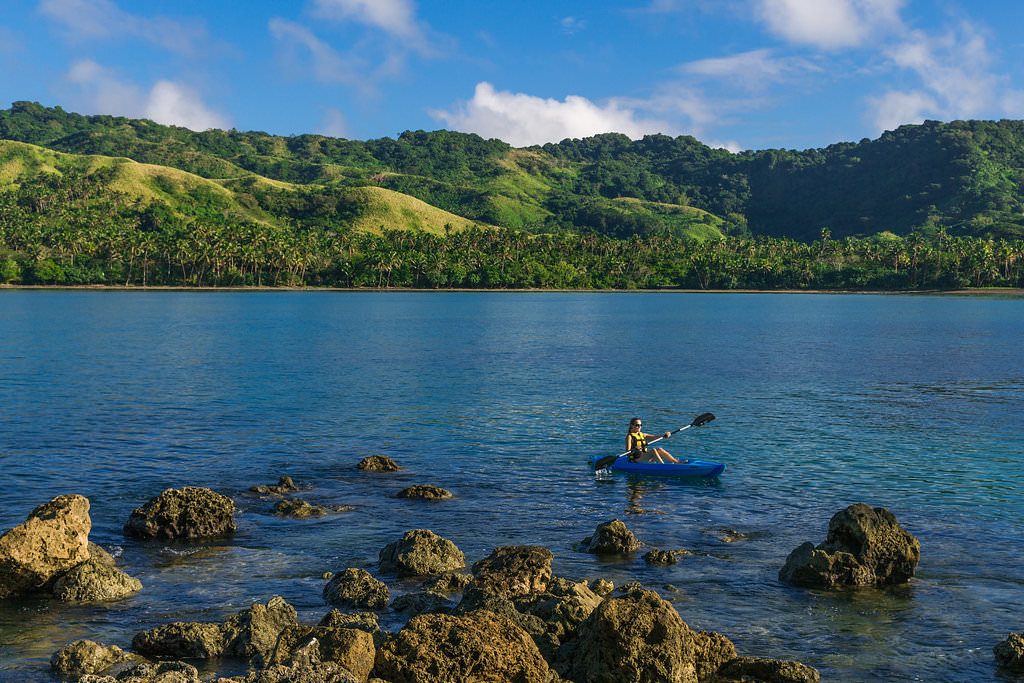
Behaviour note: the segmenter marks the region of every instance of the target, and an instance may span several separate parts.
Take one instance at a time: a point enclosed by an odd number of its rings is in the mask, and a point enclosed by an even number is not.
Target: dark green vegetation
[[[283,137],[261,133],[213,130],[199,133],[142,120],[73,114],[31,103],[17,103],[0,113],[0,282],[77,284],[300,285],[458,287],[605,287],[922,289],[1024,284],[1024,121],[930,123],[904,127],[875,139],[803,151],[770,150],[737,154],[707,147],[691,137],[648,136],[636,142],[615,133],[520,150],[472,134],[408,132],[398,138],[360,142],[314,135]]]

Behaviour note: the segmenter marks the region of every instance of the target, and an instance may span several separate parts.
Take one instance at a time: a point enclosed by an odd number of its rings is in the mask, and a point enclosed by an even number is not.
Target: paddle
[[[669,432],[669,435],[694,427],[699,427],[715,419],[715,417],[710,411],[697,416],[690,424]],[[601,458],[596,461],[594,467],[595,471],[601,470],[611,466],[617,460],[622,457],[628,456],[632,451],[627,451],[616,456],[606,456]],[[662,436],[647,442],[649,446],[667,437]]]

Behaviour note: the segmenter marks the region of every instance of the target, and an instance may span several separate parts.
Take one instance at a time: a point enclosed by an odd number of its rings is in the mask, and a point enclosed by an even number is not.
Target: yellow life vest
[[[647,443],[647,435],[639,431],[635,433],[631,432],[630,431],[629,436],[632,440],[632,445],[630,457],[631,460],[635,459],[640,453],[646,453]]]

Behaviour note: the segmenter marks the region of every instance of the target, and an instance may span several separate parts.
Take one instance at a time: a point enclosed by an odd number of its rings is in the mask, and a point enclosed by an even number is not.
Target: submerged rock
[[[791,552],[779,574],[781,581],[801,586],[833,588],[843,586],[892,585],[907,582],[913,576],[920,557],[920,542],[901,527],[892,513],[883,508],[875,508],[859,503],[850,506],[834,515],[830,521],[826,542],[816,547],[808,541]]]
[[[78,640],[64,646],[51,657],[51,669],[59,675],[69,677],[80,677],[87,674],[97,674],[120,662],[128,660],[132,657],[119,647],[113,645],[108,646],[89,640]]]
[[[124,527],[124,533],[128,536],[143,539],[190,539],[220,536],[234,532],[237,527],[234,519],[235,505],[231,499],[208,488],[196,487],[184,487],[180,489],[168,489],[133,511]]]
[[[0,536],[0,599],[22,595],[42,588],[59,573],[69,570],[90,559],[88,537],[91,527],[91,520],[89,516],[89,502],[85,497],[77,495],[61,495],[34,509],[24,522]]]
[[[390,592],[386,584],[375,578],[364,570],[356,568],[349,568],[334,576],[323,589],[323,599],[330,604],[345,607],[377,609],[383,609],[387,607],[390,597]]]
[[[287,476],[283,476],[279,478],[278,483],[273,485],[255,485],[250,487],[249,491],[260,494],[280,495],[300,490],[295,484],[291,477]]]
[[[75,567],[59,576],[54,584],[53,591],[54,597],[61,601],[94,602],[119,600],[138,593],[142,588],[142,583],[101,558],[97,560],[92,559]]]
[[[505,546],[497,548],[486,558],[475,563],[472,568],[474,576],[471,586],[507,597],[545,591],[552,577],[552,565],[553,555],[549,549],[539,546]]]
[[[384,455],[374,455],[363,458],[358,464],[357,468],[364,471],[375,472],[394,472],[401,469],[396,462],[389,457]]]
[[[395,496],[399,498],[430,500],[441,500],[453,498],[453,494],[449,491],[439,487],[428,485],[414,485],[403,490]]]
[[[557,680],[530,635],[506,618],[487,611],[479,611],[460,616],[429,614],[416,616],[393,638],[378,650],[373,675],[388,681],[401,681],[407,683],[423,683],[467,681],[516,681],[540,683]]]
[[[634,535],[622,521],[616,519],[602,524],[597,527],[594,534],[582,541],[582,549],[586,552],[602,555],[625,555],[633,553],[641,548],[641,544]]]
[[[328,507],[312,504],[302,499],[281,500],[273,507],[273,513],[277,515],[295,518],[303,518],[320,517],[333,513],[351,511],[354,507],[346,505],[332,506]]]
[[[995,658],[998,666],[1012,672],[1024,672],[1024,634],[1018,633],[1010,633],[1006,639],[995,646],[994,651]]]
[[[465,557],[461,550],[451,541],[444,538],[427,529],[414,529],[406,532],[400,540],[390,544],[379,552],[379,570],[386,573],[395,573],[399,576],[422,576],[447,573],[463,568],[465,564]]]
[[[753,682],[776,683],[819,683],[821,674],[815,669],[800,662],[750,657],[736,657],[724,663],[717,671],[713,679],[714,683],[744,683]]]
[[[686,549],[670,550],[653,549],[644,554],[643,558],[647,564],[656,565],[672,565],[677,563],[679,558],[690,553]]]

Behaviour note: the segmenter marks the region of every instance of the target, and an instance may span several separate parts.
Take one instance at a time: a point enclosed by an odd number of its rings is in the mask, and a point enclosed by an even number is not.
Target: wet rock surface
[[[448,573],[463,568],[465,564],[465,557],[462,551],[451,541],[442,537],[427,529],[408,530],[400,540],[386,546],[379,554],[379,567],[381,572],[397,574],[399,576],[422,576]]]
[[[106,646],[90,640],[79,640],[68,644],[55,653],[51,659],[51,668],[58,675],[69,677],[78,677],[88,674],[97,674],[102,672],[119,662],[126,661],[132,657],[118,646]]]
[[[400,491],[396,496],[398,498],[428,500],[443,500],[452,498],[453,494],[447,490],[436,486],[428,485],[414,485]]]
[[[433,614],[416,616],[392,639],[378,650],[373,675],[388,681],[418,683],[432,683],[440,681],[507,681],[540,682],[557,680],[529,634],[504,617],[487,611],[478,611],[461,616]]]
[[[78,495],[61,495],[32,510],[25,522],[0,535],[0,599],[22,595],[41,589],[58,574],[69,570],[90,559],[88,536],[91,529],[88,499]]]
[[[386,608],[390,599],[390,592],[386,584],[374,577],[364,570],[356,568],[349,568],[334,576],[323,589],[323,598],[329,604],[344,607],[375,609],[382,609]]]
[[[363,458],[356,467],[360,470],[371,472],[395,472],[401,469],[395,461],[389,457],[384,455],[374,455]]]
[[[690,553],[684,549],[671,550],[653,549],[644,554],[643,558],[646,563],[652,565],[659,565],[664,566],[676,564],[680,558]]]
[[[1024,673],[1024,634],[1018,633],[1010,633],[1006,639],[998,644],[994,648],[994,653],[997,665],[1001,668],[1011,672]]]
[[[52,591],[55,598],[62,601],[87,602],[113,601],[129,597],[142,590],[142,583],[101,558],[97,560],[92,559],[73,568],[58,577]]]
[[[581,542],[581,547],[583,551],[600,555],[627,555],[635,552],[643,546],[628,528],[624,522],[616,519],[602,524],[596,528],[595,533]]]
[[[799,662],[751,657],[736,657],[724,663],[718,670],[712,680],[716,683],[746,683],[750,682],[765,683],[818,683],[820,676],[819,672],[815,669]]]
[[[267,495],[281,495],[298,491],[299,487],[294,482],[292,478],[288,476],[279,477],[278,484],[266,485],[257,485],[250,487],[249,491],[255,493]]]
[[[143,539],[159,539],[166,540],[217,537],[232,533],[237,529],[234,518],[235,506],[231,499],[207,488],[197,487],[184,487],[180,489],[168,489],[133,511],[124,527],[125,536]]]
[[[905,583],[913,576],[920,557],[920,542],[899,525],[894,515],[884,508],[874,508],[858,502],[837,513],[830,520],[827,537],[824,543],[816,547],[808,542],[792,550],[779,574],[779,580],[798,586],[831,588],[845,586],[890,585]]]
[[[539,546],[504,546],[495,549],[488,557],[473,564],[472,568],[473,578],[470,585],[483,590],[507,597],[527,594],[546,590],[552,577],[552,566],[553,554],[546,548]]]
[[[325,516],[333,513],[351,511],[353,506],[342,505],[334,506],[323,506],[310,503],[302,499],[291,499],[289,500],[282,500],[275,504],[272,511],[275,515],[299,519]]]

